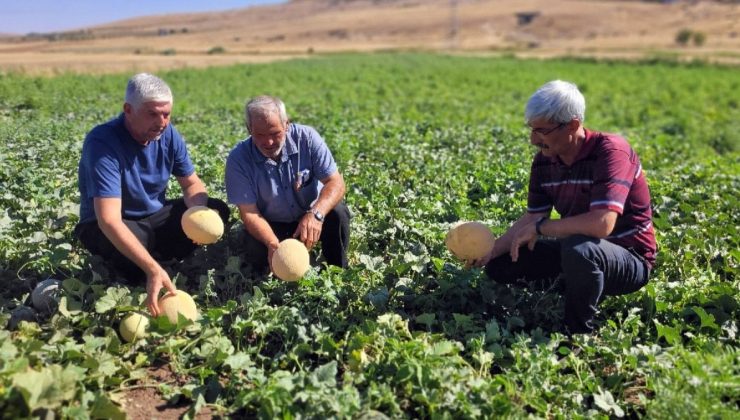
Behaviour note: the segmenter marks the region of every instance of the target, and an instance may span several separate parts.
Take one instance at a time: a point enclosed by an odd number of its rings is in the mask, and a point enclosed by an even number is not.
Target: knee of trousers
[[[566,238],[561,241],[561,266],[563,271],[566,276],[570,271],[593,267],[597,258],[599,247],[599,239],[583,235],[573,235]]]

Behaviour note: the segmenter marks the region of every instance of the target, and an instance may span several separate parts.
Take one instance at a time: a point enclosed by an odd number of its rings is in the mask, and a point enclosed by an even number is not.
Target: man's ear
[[[123,106],[123,111],[125,114],[129,114],[132,113],[133,109],[133,108],[130,103],[125,102]]]
[[[568,124],[568,130],[574,132],[579,129],[581,125],[581,121],[580,120],[576,118],[572,118],[570,122]]]

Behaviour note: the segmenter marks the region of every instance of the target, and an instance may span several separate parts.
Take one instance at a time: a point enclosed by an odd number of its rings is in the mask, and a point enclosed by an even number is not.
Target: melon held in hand
[[[458,258],[462,260],[469,261],[481,258],[490,252],[494,246],[495,238],[493,234],[487,226],[480,222],[472,221],[459,223],[451,228],[446,236],[445,243],[449,250]]]
[[[285,281],[296,281],[303,277],[310,268],[310,261],[308,251],[303,243],[295,239],[290,238],[282,241],[274,252],[272,258],[272,268],[275,275],[279,278]]]
[[[195,321],[199,316],[196,304],[192,297],[187,293],[181,290],[177,290],[175,294],[168,293],[158,300],[158,304],[161,314],[165,315],[174,325],[178,320],[178,314],[182,314],[186,318],[190,320]]]
[[[218,212],[205,206],[192,206],[183,215],[181,221],[182,228],[186,236],[193,241],[201,245],[206,245],[214,243],[220,239],[224,232],[224,224]]]

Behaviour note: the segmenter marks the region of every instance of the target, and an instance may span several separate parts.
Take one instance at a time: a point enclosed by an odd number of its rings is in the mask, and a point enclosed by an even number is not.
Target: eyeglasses
[[[559,129],[560,129],[568,124],[569,123],[560,123],[554,127],[547,129],[549,128],[537,128],[529,127],[530,131],[541,136],[546,136]]]

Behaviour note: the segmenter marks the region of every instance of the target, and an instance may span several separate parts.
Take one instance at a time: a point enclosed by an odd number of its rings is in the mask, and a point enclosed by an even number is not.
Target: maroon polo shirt
[[[558,157],[548,158],[537,152],[532,164],[528,197],[528,213],[549,213],[553,207],[564,218],[582,214],[594,209],[609,209],[617,212],[618,216],[614,229],[606,239],[625,248],[632,248],[645,258],[650,265],[654,265],[657,247],[652,222],[652,215],[648,185],[638,157],[626,140],[618,135],[585,130],[586,138],[573,164],[569,166],[564,164]]]

